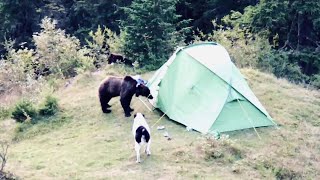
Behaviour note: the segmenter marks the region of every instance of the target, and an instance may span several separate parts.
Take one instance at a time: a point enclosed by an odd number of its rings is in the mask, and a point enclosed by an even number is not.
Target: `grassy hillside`
[[[137,179],[167,179],[211,179],[215,178],[224,179],[249,179],[264,178],[268,179],[285,178],[319,179],[320,168],[320,92],[308,90],[251,69],[243,69],[242,72],[246,77],[252,89],[274,119],[279,124],[278,128],[271,127],[257,129],[262,139],[260,140],[252,129],[228,133],[228,136],[223,135],[221,140],[209,139],[196,132],[187,132],[185,127],[170,120],[165,117],[152,128],[153,141],[151,147],[152,156],[147,157],[144,153],[141,158],[143,162],[139,164],[135,163],[134,144],[131,129],[133,117],[125,118],[118,98],[111,100],[112,114],[102,114],[97,96],[97,89],[101,80],[108,74],[104,71],[81,75],[73,79],[69,86],[61,85],[54,95],[58,97],[63,112],[56,116],[56,121],[52,123],[40,123],[25,131],[17,133],[15,121],[9,119],[0,121],[0,139],[17,139],[10,144],[9,157],[6,169],[24,179]],[[151,127],[163,115],[158,111],[149,112],[135,96],[132,102],[134,110],[145,113]],[[172,139],[168,140],[163,136],[164,130],[160,131],[155,128],[159,125],[164,125]],[[147,79],[153,74],[147,73],[142,76]]]

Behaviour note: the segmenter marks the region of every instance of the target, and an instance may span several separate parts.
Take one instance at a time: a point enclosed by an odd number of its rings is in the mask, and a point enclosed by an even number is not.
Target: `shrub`
[[[317,74],[311,77],[311,81],[310,84],[315,87],[319,89],[320,89],[320,74]]]
[[[85,55],[89,53],[88,49],[80,47],[80,41],[76,37],[65,34],[65,31],[56,28],[57,21],[51,19],[46,17],[42,20],[41,27],[42,28],[41,32],[33,35],[33,37],[36,47],[36,53],[39,58],[38,67],[42,73],[47,67],[51,73],[56,76],[61,77],[72,77],[76,75],[80,71],[91,69],[93,66],[93,59]]]
[[[9,117],[11,113],[9,108],[3,107],[0,106],[0,120],[3,119],[8,118]]]
[[[292,170],[288,169],[285,167],[282,167],[278,168],[274,168],[273,171],[275,175],[275,177],[277,180],[288,179],[301,179],[301,174],[299,174],[299,173]]]
[[[58,100],[57,98],[51,95],[47,95],[43,101],[40,105],[38,110],[32,106],[31,102],[25,100],[20,102],[16,105],[16,109],[13,114],[15,113],[17,117],[16,118],[18,122],[22,122],[17,125],[15,131],[15,135],[14,139],[15,141],[31,137],[48,132],[55,128],[59,127],[71,119],[69,115],[61,111],[59,111]],[[30,110],[24,110],[28,108]],[[35,112],[39,112],[36,115]],[[34,113],[30,113],[30,111],[33,112]]]
[[[94,60],[94,62],[93,62],[96,68],[100,68],[107,60],[109,56],[110,52],[109,45],[107,42],[107,35],[106,33],[111,30],[106,28],[102,29],[99,25],[96,32],[90,31],[89,34],[89,39],[86,39],[87,44],[89,52],[89,56],[93,58]]]
[[[199,32],[199,35],[194,35],[195,42],[204,41],[211,41],[216,42],[220,44],[225,47],[230,55],[231,60],[235,63],[237,67],[241,68],[246,67],[256,68],[258,64],[258,59],[265,56],[270,53],[271,47],[269,44],[267,39],[260,35],[254,34],[249,32],[248,29],[244,28],[235,27],[231,29],[232,28],[227,28],[227,29],[220,25],[217,25],[215,21],[213,21],[213,25],[217,30],[213,31],[212,33],[206,34]]]
[[[13,48],[14,41],[8,40],[4,44],[7,54],[5,58],[0,60],[0,94],[5,93],[10,93],[14,89],[15,91],[22,90],[20,91],[33,89],[37,83],[34,79],[34,73],[32,67],[32,63],[35,58],[34,54],[35,54],[34,50],[26,48],[17,50]]]
[[[16,120],[18,122],[23,122],[27,119],[36,117],[37,113],[37,111],[35,107],[33,106],[32,102],[31,102],[27,100],[23,100],[19,102],[15,105],[15,106],[12,112],[12,118]]]
[[[270,173],[274,178],[278,180],[283,179],[301,179],[302,175],[302,173],[293,169],[289,166],[282,163],[278,160],[273,158],[274,157],[262,156],[258,157],[260,158],[255,159],[252,161],[247,161],[246,164],[251,166],[252,164],[253,166],[253,168],[257,170],[262,174]]]
[[[310,79],[307,75],[303,74],[300,67],[297,63],[298,62],[293,62],[294,57],[294,52],[286,51],[272,50],[267,54],[259,59],[259,68],[265,71],[273,73],[275,76],[287,78],[289,81],[297,83],[302,83],[306,82]]]
[[[216,30],[208,34],[199,33],[199,35],[194,36],[195,42],[202,41],[213,41],[218,43],[225,47],[229,53],[232,61],[234,62],[237,67],[241,68],[245,67],[258,68],[263,71],[275,74],[275,76],[285,78],[294,83],[309,83],[313,86],[320,87],[319,79],[317,75],[311,77],[306,73],[307,69],[313,69],[312,72],[317,72],[317,62],[319,62],[319,57],[317,54],[307,50],[302,51],[274,49],[273,48],[277,44],[275,36],[274,45],[271,45],[266,37],[268,36],[268,32],[261,32],[258,34],[251,33],[248,28],[236,25],[232,28],[227,28],[217,24],[213,21],[214,26]],[[311,65],[306,62],[311,62],[310,58],[315,62]],[[227,17],[224,21],[228,20]]]
[[[125,36],[126,36],[125,32],[121,31],[120,30],[120,34],[118,35],[110,30],[106,28],[106,33],[108,37],[107,42],[107,43],[109,46],[111,52],[114,53],[123,54],[123,50],[125,42]]]
[[[42,107],[40,107],[39,111],[39,115],[45,116],[49,116],[54,115],[59,111],[58,102],[57,98],[54,97],[49,95],[45,99],[45,101]]]
[[[128,18],[122,23],[125,34],[123,50],[126,56],[130,59],[137,61],[140,67],[144,67],[150,70],[154,70],[160,67],[167,59],[174,50],[177,45],[184,44],[185,34],[189,29],[186,25],[187,24],[186,20],[180,20],[179,16],[176,12],[176,5],[177,1],[165,0],[161,1],[161,3],[156,3],[152,0],[143,0],[145,1],[136,0],[132,1],[131,5],[123,9]]]

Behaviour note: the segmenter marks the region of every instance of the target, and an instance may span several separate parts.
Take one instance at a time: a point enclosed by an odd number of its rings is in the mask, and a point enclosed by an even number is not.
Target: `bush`
[[[284,167],[280,167],[282,168],[274,168],[273,171],[275,175],[275,177],[277,180],[288,179],[301,179],[301,174],[299,174],[299,173],[292,170],[288,169]]]
[[[0,120],[3,119],[8,118],[9,117],[11,113],[9,108],[3,107],[0,106]]]
[[[49,95],[45,99],[45,101],[42,107],[40,107],[39,111],[39,115],[45,116],[49,116],[54,115],[59,111],[58,102],[57,98],[54,97]]]
[[[320,89],[320,74],[317,74],[311,77],[311,81],[310,84],[315,87],[319,89]]]
[[[265,56],[260,58],[259,61],[259,65],[258,67],[264,71],[270,72],[276,75],[274,76],[287,78],[289,81],[297,83],[302,83],[306,82],[310,79],[307,75],[303,74],[299,65],[292,59],[296,59],[294,57],[294,53],[289,51],[290,52],[286,51],[272,50],[270,53]]]
[[[41,73],[47,68],[53,75],[60,77],[72,77],[76,75],[80,71],[88,70],[93,68],[93,59],[87,55],[89,52],[89,50],[85,48],[81,48],[80,42],[76,37],[68,35],[62,30],[56,28],[57,21],[51,19],[46,17],[42,21],[41,25],[42,31],[33,35],[33,39],[35,43],[36,49],[36,53],[38,57],[38,68]]]
[[[245,28],[234,27],[233,29],[227,27],[227,29],[220,25],[217,25],[215,21],[212,22],[216,30],[211,33],[207,34],[200,33],[194,36],[195,42],[207,41],[211,41],[216,42],[220,44],[225,47],[230,55],[231,60],[235,63],[236,66],[240,68],[247,67],[256,68],[258,65],[258,59],[265,56],[270,53],[271,47],[269,44],[267,39],[260,35],[255,34],[251,33]]]
[[[32,124],[36,123],[43,120],[47,119],[47,115],[48,116],[52,116],[56,114],[59,110],[58,102],[57,98],[54,97],[50,95],[45,98],[45,99],[43,103],[41,104],[39,109],[35,108],[32,102],[24,99],[18,102],[15,106],[11,114],[12,114],[12,118],[16,120],[18,122],[24,122],[28,119],[30,119]],[[46,118],[43,118],[44,115]]]
[[[270,173],[275,177],[273,178],[279,180],[286,179],[291,179],[289,180],[296,179],[301,179],[302,175],[302,173],[298,171],[293,170],[290,166],[282,164],[278,159],[275,159],[271,157],[265,156],[260,156],[260,157],[256,159],[253,161],[247,161],[246,164],[251,165],[253,165],[253,168],[259,171],[260,171],[261,174]]]
[[[27,100],[23,100],[19,102],[15,105],[15,106],[12,113],[12,118],[16,120],[18,122],[24,122],[26,119],[31,118],[35,118],[37,115],[37,111],[35,107],[33,106],[32,102],[31,102]]]
[[[279,50],[273,49],[273,45],[270,44],[267,38],[268,32],[261,32],[257,34],[252,33],[245,27],[234,26],[233,28],[227,28],[213,22],[214,26],[216,30],[208,34],[199,33],[199,35],[194,36],[195,42],[202,41],[213,41],[218,43],[225,47],[229,53],[232,61],[234,62],[237,67],[241,68],[245,67],[256,68],[266,72],[272,73],[279,78],[285,78],[294,83],[309,83],[316,88],[320,88],[320,78],[316,75],[311,76],[306,72],[318,72],[317,66],[317,62],[319,62],[319,58],[318,54],[306,49],[302,51],[288,50]]]
[[[5,41],[4,45],[7,52],[6,57],[0,60],[0,94],[10,93],[13,90],[17,91],[21,91],[25,90],[27,91],[34,88],[37,84],[34,78],[34,73],[32,67],[32,63],[35,59],[34,54],[34,50],[26,48],[17,50],[13,48],[14,41],[8,40],[10,41]]]
[[[139,67],[144,67],[150,70],[154,70],[160,67],[169,57],[174,50],[176,46],[184,44],[185,34],[189,29],[187,26],[187,20],[180,20],[178,15],[176,13],[176,5],[177,1],[165,0],[161,1],[161,3],[156,3],[152,0],[147,0],[141,1],[132,1],[131,5],[123,9],[128,18],[122,22],[125,35],[123,49],[126,56],[139,64]]]
[[[89,51],[89,56],[93,58],[94,59],[93,64],[94,64],[96,68],[100,68],[107,61],[108,57],[109,53],[110,54],[108,46],[106,46],[105,39],[106,39],[105,35],[105,31],[102,30],[99,26],[96,32],[90,31],[89,36],[91,40],[90,42],[87,38],[86,40]]]

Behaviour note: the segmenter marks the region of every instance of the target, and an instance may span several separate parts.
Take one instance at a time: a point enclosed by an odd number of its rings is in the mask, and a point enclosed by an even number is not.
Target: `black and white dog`
[[[150,149],[151,139],[150,133],[150,129],[147,123],[143,114],[142,113],[138,113],[134,115],[134,120],[132,130],[133,135],[135,139],[135,143],[136,159],[137,157],[136,162],[138,163],[142,162],[140,160],[140,150],[142,145],[146,143],[146,147],[145,151],[149,157],[149,155],[151,155]]]

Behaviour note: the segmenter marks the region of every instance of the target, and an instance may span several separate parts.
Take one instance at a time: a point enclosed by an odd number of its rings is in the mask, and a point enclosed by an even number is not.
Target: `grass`
[[[10,117],[11,112],[10,108],[6,107],[4,107],[0,106],[0,120],[2,120]]]
[[[151,147],[152,156],[148,157],[143,153],[141,164],[136,164],[133,139],[131,132],[132,118],[125,118],[118,98],[111,99],[112,111],[111,115],[101,113],[97,92],[100,81],[107,75],[125,74],[124,69],[107,69],[99,72],[82,74],[78,76],[67,86],[62,85],[54,94],[59,100],[59,104],[63,110],[63,114],[55,116],[52,123],[39,123],[23,132],[17,133],[17,124],[12,120],[8,119],[0,121],[0,138],[10,140],[15,138],[20,141],[12,141],[9,151],[9,158],[6,169],[24,179],[132,179],[137,176],[141,179],[278,179],[289,178],[318,179],[320,175],[320,123],[320,92],[309,90],[251,69],[242,70],[255,94],[278,124],[279,128],[257,128],[262,139],[260,140],[252,129],[228,133],[229,138],[225,142],[208,139],[199,133],[186,131],[185,127],[166,118],[162,119],[152,130],[153,141]],[[151,127],[163,115],[158,111],[149,112],[135,96],[132,102],[135,112],[139,111],[145,114]],[[164,125],[172,138],[170,141],[163,137],[163,131],[156,130],[157,125]],[[147,73],[142,76],[147,79],[153,74]],[[58,120],[64,117],[65,121]],[[53,122],[61,122],[57,124]]]

